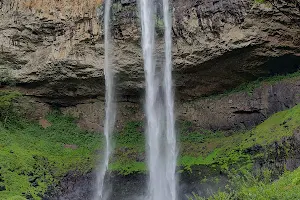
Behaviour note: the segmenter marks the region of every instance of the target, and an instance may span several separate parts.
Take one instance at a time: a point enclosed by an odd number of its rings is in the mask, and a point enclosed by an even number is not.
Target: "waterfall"
[[[106,89],[105,98],[105,121],[104,126],[105,144],[105,149],[103,159],[96,177],[96,192],[94,196],[94,200],[104,200],[108,199],[108,193],[105,187],[104,182],[106,173],[108,168],[109,160],[112,151],[111,144],[111,136],[113,132],[115,121],[116,110],[114,100],[115,102],[114,95],[115,91],[114,90],[114,71],[111,56],[112,49],[111,38],[110,26],[111,8],[111,0],[106,0],[105,3],[104,27],[105,43],[105,64],[104,68],[105,78],[105,85]]]
[[[172,36],[171,32],[172,26],[171,16],[170,13],[169,0],[163,0],[164,25],[165,27],[165,57],[164,80],[164,88],[165,102],[166,128],[165,132],[166,132],[167,143],[166,145],[167,149],[166,158],[166,175],[168,186],[170,190],[170,195],[168,199],[172,200],[176,200],[177,198],[176,188],[177,184],[176,175],[177,153],[176,144],[175,119],[174,114],[174,100],[172,76]]]
[[[176,185],[176,162],[177,156],[174,111],[174,101],[172,87],[172,61],[171,50],[172,46],[171,31],[171,17],[169,11],[169,4],[168,0],[163,0],[164,19],[165,31],[165,66],[161,77],[157,69],[154,54],[155,39],[154,35],[155,31],[154,24],[154,4],[152,0],[140,0],[140,8],[142,32],[142,40],[144,63],[146,91],[145,110],[146,110],[147,126],[146,131],[147,137],[148,157],[149,179],[148,194],[147,199],[152,200],[177,200]]]

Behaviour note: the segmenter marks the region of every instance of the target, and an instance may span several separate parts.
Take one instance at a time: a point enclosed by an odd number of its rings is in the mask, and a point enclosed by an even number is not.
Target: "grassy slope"
[[[298,169],[292,172],[287,172],[278,180],[272,183],[257,182],[256,184],[249,187],[242,187],[238,193],[237,195],[240,199],[255,200],[277,199],[280,200],[299,200],[300,198],[300,168],[298,168]]]
[[[24,197],[32,197],[38,200],[46,190],[49,185],[55,184],[59,177],[71,170],[76,170],[83,173],[92,169],[95,163],[95,152],[100,143],[100,136],[78,129],[74,123],[74,119],[68,117],[55,114],[50,114],[47,119],[52,123],[52,126],[44,129],[35,123],[23,122],[3,124],[0,125],[0,187],[4,191],[0,191],[0,199],[14,199]],[[231,164],[239,163],[242,161],[246,164],[251,162],[251,157],[243,153],[245,149],[257,144],[265,146],[279,140],[283,137],[292,135],[294,130],[300,125],[300,104],[289,110],[277,113],[251,131],[232,135],[227,137],[220,133],[212,133],[208,131],[197,132],[189,131],[189,124],[186,124],[182,131],[181,142],[182,156],[178,163],[187,169],[194,165],[220,165],[226,169]],[[129,174],[135,172],[141,172],[145,171],[145,163],[135,161],[139,155],[144,157],[144,138],[142,134],[142,124],[137,122],[132,122],[120,133],[116,135],[116,151],[115,156],[111,164],[110,168],[123,174]],[[64,144],[74,144],[78,146],[78,149],[74,149],[64,148]],[[248,188],[252,192],[260,189],[261,187]],[[266,188],[265,193],[272,193],[271,189]],[[298,179],[293,179],[296,184]],[[258,195],[263,192],[257,192]]]
[[[83,173],[92,169],[95,163],[95,158],[94,153],[100,142],[100,137],[79,129],[75,125],[72,118],[62,116],[55,114],[50,114],[47,119],[52,123],[52,126],[44,129],[36,123],[32,123],[20,121],[6,124],[5,126],[0,123],[0,189],[0,199],[14,199],[20,196],[30,198],[39,199],[47,189],[49,185],[55,184],[59,177],[64,175],[71,170],[75,170]],[[69,144],[78,145],[77,149],[64,148],[64,144]]]
[[[181,159],[181,164],[186,167],[198,164],[212,164],[216,163],[228,169],[228,164],[233,164],[242,160],[246,161],[251,158],[246,153],[245,155],[244,150],[252,147],[258,145],[265,147],[276,141],[280,141],[281,138],[291,136],[296,128],[300,127],[300,104],[291,109],[276,113],[264,122],[252,130],[234,134],[228,137],[222,135],[218,135],[214,137],[209,137],[200,144],[193,142],[182,142],[183,156]],[[195,156],[190,156],[192,151]]]
[[[300,200],[300,168],[299,168],[292,172],[287,172],[281,176],[277,181],[271,182],[266,179],[264,180],[259,180],[255,177],[251,176],[246,179],[237,181],[234,183],[236,186],[234,190],[230,189],[224,192],[219,192],[215,194],[208,198],[200,197],[196,194],[192,197],[189,198],[189,200]]]
[[[111,171],[117,171],[123,175],[127,175],[133,173],[140,173],[146,171],[146,164],[142,161],[138,161],[138,156],[145,157],[145,138],[143,133],[143,126],[141,122],[128,122],[122,132],[116,134],[114,140],[116,142],[115,147],[114,157],[112,162],[109,167]]]
[[[186,170],[191,170],[191,166],[198,165],[220,166],[226,171],[230,166],[238,164],[241,165],[242,169],[249,169],[255,157],[261,155],[250,155],[244,152],[245,150],[258,145],[263,147],[267,147],[276,141],[280,141],[281,138],[291,136],[296,128],[300,127],[300,104],[291,109],[274,114],[264,122],[253,129],[248,131],[235,133],[230,136],[225,136],[225,134],[221,132],[212,132],[203,130],[191,131],[192,125],[188,123],[184,124],[181,129],[180,144],[181,155],[178,162],[179,165]],[[137,156],[145,155],[144,146],[144,136],[143,138],[141,123],[136,122],[128,123],[126,128],[117,137],[115,152],[115,161],[111,165],[111,169],[118,171],[123,174],[128,174],[138,172],[144,172],[146,169],[144,162],[137,162]]]

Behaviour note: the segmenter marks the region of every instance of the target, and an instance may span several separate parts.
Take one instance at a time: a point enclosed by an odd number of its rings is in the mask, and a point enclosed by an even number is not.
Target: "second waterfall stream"
[[[101,157],[102,161],[97,172],[96,179],[96,191],[93,200],[105,200],[109,199],[109,191],[108,186],[105,182],[105,176],[108,169],[109,161],[112,151],[111,139],[114,128],[115,122],[116,113],[115,96],[114,71],[114,66],[112,62],[112,52],[111,25],[110,27],[111,19],[111,0],[105,0],[105,13],[104,17],[105,53],[104,63],[105,85],[106,90],[105,95],[105,118],[104,125],[105,145],[105,149],[103,154]]]

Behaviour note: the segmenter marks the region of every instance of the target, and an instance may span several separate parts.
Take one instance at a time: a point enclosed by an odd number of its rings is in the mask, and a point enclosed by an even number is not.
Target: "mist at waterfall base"
[[[176,140],[174,110],[174,102],[172,84],[172,59],[171,50],[172,46],[171,29],[171,19],[168,0],[163,0],[163,9],[165,32],[165,65],[160,67],[164,69],[159,70],[154,56],[155,50],[154,2],[147,0],[140,0],[140,7],[142,34],[142,44],[144,63],[146,92],[145,101],[146,125],[147,145],[146,143],[149,174],[148,190],[145,197],[142,198],[148,200],[177,200],[177,195],[176,188],[177,184],[176,179],[176,161],[177,157]],[[115,122],[115,114],[116,112],[114,95],[115,91],[114,84],[114,72],[111,57],[110,21],[111,9],[111,0],[106,0],[105,3],[104,31],[105,35],[105,66],[104,70],[105,74],[106,98],[104,133],[106,141],[105,151],[96,178],[96,191],[93,198],[95,200],[104,200],[109,199],[109,190],[107,185],[105,185],[105,176],[108,168],[109,160],[111,153],[111,137]],[[161,76],[157,76],[160,72]]]

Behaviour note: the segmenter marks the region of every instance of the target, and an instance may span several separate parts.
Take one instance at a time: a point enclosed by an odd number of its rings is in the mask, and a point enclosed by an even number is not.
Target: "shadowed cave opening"
[[[225,90],[216,91],[210,94],[204,95],[202,96],[205,97],[214,96],[216,95],[225,94],[231,91],[235,91],[244,90],[244,86],[251,85],[252,83],[259,82],[270,79],[272,79],[272,77],[276,78],[276,76],[288,76],[300,70],[300,57],[294,55],[289,54],[278,57],[272,57],[268,58],[266,62],[255,68],[261,69],[261,71],[257,71],[253,73],[250,73],[245,71],[241,72],[240,77],[240,81],[236,80],[236,83],[241,82],[238,84],[228,84],[224,83],[224,88]]]
[[[268,76],[265,77],[269,77],[277,75],[284,75],[298,71],[300,68],[300,57],[293,55],[284,55],[284,56],[272,58],[269,59],[262,67],[268,70],[269,72]]]

